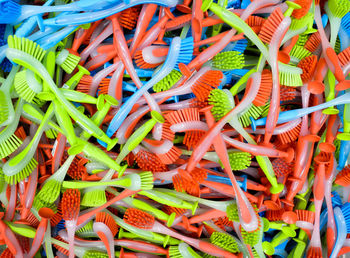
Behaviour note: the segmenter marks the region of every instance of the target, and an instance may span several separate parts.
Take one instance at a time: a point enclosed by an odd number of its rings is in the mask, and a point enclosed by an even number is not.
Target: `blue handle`
[[[342,140],[340,144],[339,158],[338,167],[337,165],[337,170],[342,170],[345,166],[347,160],[350,152],[350,141],[344,141]]]

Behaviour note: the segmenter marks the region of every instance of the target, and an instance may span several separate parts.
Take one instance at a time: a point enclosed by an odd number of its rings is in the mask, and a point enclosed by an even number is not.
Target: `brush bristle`
[[[322,251],[321,247],[316,247],[310,246],[312,247],[308,247],[310,248],[308,249],[306,257],[315,258],[321,258],[323,257],[322,252]]]
[[[0,11],[1,9],[0,18],[0,23],[3,24],[10,24],[16,21],[16,19],[20,16],[21,12],[21,7],[16,1],[10,0],[5,0],[0,2]]]
[[[290,54],[292,61],[297,63],[301,60],[312,55],[312,53],[303,47],[297,45],[293,47],[290,53]]]
[[[167,171],[167,166],[161,162],[159,158],[156,155],[145,150],[139,150],[135,156],[135,159],[137,164],[142,170],[147,171],[156,172],[160,172]]]
[[[314,222],[315,216],[315,212],[307,210],[295,210],[296,213],[298,218],[298,221],[305,221],[313,224]]]
[[[40,200],[50,203],[54,203],[59,196],[61,188],[61,182],[54,179],[49,179],[47,181],[39,192],[37,196]]]
[[[197,131],[188,131],[186,132],[183,140],[183,144],[189,149],[193,148],[194,149],[205,134],[205,132],[203,131],[199,131],[195,130]]]
[[[228,152],[229,160],[232,170],[241,170],[245,169],[250,166],[252,157],[250,153],[246,152]]]
[[[280,84],[283,85],[291,87],[295,87],[302,86],[303,84],[301,77],[302,71],[301,69],[295,66],[283,64],[280,64],[279,69],[279,76]]]
[[[194,47],[194,41],[192,37],[189,37],[182,40],[181,41],[180,53],[179,54],[175,68],[175,69],[179,71],[179,67],[178,66],[180,63],[187,64],[191,62],[192,60],[193,53]]]
[[[86,193],[85,191],[84,193],[81,201],[81,205],[88,207],[97,207],[103,205],[105,202],[106,204],[106,196],[105,191],[106,190],[97,188],[95,189],[87,189]]]
[[[293,17],[297,19],[300,19],[306,15],[307,15],[312,3],[312,0],[296,0],[293,2],[301,6],[301,8],[299,9],[295,9],[292,14]]]
[[[14,79],[14,83],[15,89],[19,96],[29,103],[32,102],[36,94],[40,92],[42,90],[42,86],[40,84],[36,79],[34,75],[33,78],[35,81],[33,86],[33,83],[29,84],[28,78],[28,74],[26,73],[30,73],[32,72],[28,70],[24,70],[22,71],[17,73]]]
[[[316,68],[317,62],[317,57],[316,55],[312,55],[307,57],[306,57],[299,62],[297,66],[303,70],[303,72],[301,75],[302,82],[305,83],[311,80],[313,75]]]
[[[8,156],[16,150],[18,149],[18,148],[22,143],[22,141],[14,134],[7,139],[6,139],[0,143],[0,159],[2,159]]]
[[[169,257],[172,258],[181,258],[183,257],[178,248],[180,247],[176,246],[170,246],[168,250],[169,250]]]
[[[174,69],[175,70],[173,70],[161,80],[153,86],[153,90],[156,92],[160,92],[168,90],[172,87],[179,81],[182,76],[182,74],[178,71]]]
[[[272,89],[272,74],[270,70],[264,69],[261,74],[261,78],[259,90],[255,98],[252,103],[256,106],[263,106],[266,104],[270,97]]]
[[[98,87],[98,93],[101,94],[108,94],[109,87],[110,81],[112,79],[108,78],[103,78],[100,83]]]
[[[153,183],[154,179],[153,174],[151,171],[146,171],[139,174],[139,175],[141,179],[141,190],[151,190],[153,187]]]
[[[301,128],[301,121],[297,126],[291,129],[290,130],[277,135],[278,140],[283,144],[287,144],[296,140],[299,136],[299,135]]]
[[[84,74],[78,84],[76,90],[83,93],[87,93],[88,94],[90,90],[91,84],[93,79],[92,76]]]
[[[20,171],[16,174],[15,175],[7,176],[5,173],[5,181],[9,184],[11,185],[16,184],[22,180],[29,176],[36,167],[38,163],[33,157],[26,166]]]
[[[38,196],[35,196],[33,203],[33,207],[38,211],[42,208],[45,207],[49,208],[55,212],[56,214],[58,210],[56,205],[52,203],[46,202],[45,200],[41,200]]]
[[[200,101],[207,101],[209,95],[212,90],[217,88],[220,86],[222,78],[223,78],[223,73],[220,71],[210,70],[203,74],[191,87],[194,94],[198,99]]]
[[[246,127],[250,125],[251,124],[251,120],[250,118],[256,119],[259,118],[262,113],[264,109],[264,107],[260,106],[258,107],[253,104],[252,103],[249,109],[239,116],[239,120],[243,127]]]
[[[109,257],[107,253],[102,252],[94,250],[89,250],[85,252],[83,258],[107,258]]]
[[[183,215],[186,211],[186,209],[179,208],[171,206],[164,205],[162,209],[165,213],[169,215],[173,213],[177,214],[176,215],[176,216],[180,216]]]
[[[185,122],[196,121],[200,121],[200,117],[199,110],[196,108],[187,108],[179,110],[178,110],[171,112],[170,112],[164,116],[167,121],[172,125],[181,123]]]
[[[188,179],[184,177],[179,174],[176,175],[172,177],[172,178],[174,189],[179,192],[186,192],[191,195],[199,197],[200,193],[200,191],[199,184],[193,180]]]
[[[157,154],[157,155],[164,164],[171,164],[179,158],[181,154],[182,153],[180,149],[175,146],[173,146],[168,152],[161,154]]]
[[[211,112],[214,117],[216,121],[218,121],[223,117],[232,109],[232,105],[228,95],[227,96],[226,92],[220,89],[213,89],[210,93],[208,99],[208,103],[213,106],[211,110]]]
[[[306,42],[304,48],[311,52],[312,52],[316,51],[321,44],[321,40],[320,33],[318,32],[316,32],[312,34]]]
[[[244,55],[237,51],[229,51],[225,52],[221,52],[214,56],[213,61],[213,67],[217,69],[227,70],[238,69],[242,69],[244,66]]]
[[[277,210],[267,210],[265,214],[266,219],[268,219],[270,221],[280,221],[282,220],[282,216],[285,211],[284,209],[279,209]]]
[[[243,240],[244,243],[253,247],[254,246],[259,242],[260,234],[261,233],[260,231],[262,227],[261,220],[262,219],[258,219],[258,227],[255,231],[249,232],[245,231],[243,227],[240,227],[241,233]]]
[[[341,52],[339,53],[338,58],[340,63],[343,67],[349,64],[350,62],[350,47],[347,48]]]
[[[135,52],[135,57],[134,55],[136,65],[140,68],[143,69],[151,69],[156,67],[160,65],[162,63],[158,63],[152,64],[154,63],[148,63],[144,60],[142,50],[139,50]]]
[[[344,187],[346,187],[350,185],[350,165],[349,165],[345,167],[341,170],[341,172],[337,174],[335,181],[335,183]]]
[[[115,236],[118,232],[119,228],[115,221],[111,215],[105,212],[100,212],[96,214],[96,218],[95,221],[97,222],[101,222],[107,225],[109,229],[110,229],[113,236]]]
[[[280,8],[276,8],[271,14],[268,18],[263,25],[259,34],[259,38],[265,43],[270,43],[273,36],[280,23],[281,23],[284,17],[284,16]]]
[[[85,225],[81,228],[76,231],[76,234],[80,237],[84,238],[91,237],[96,237],[96,234],[93,229],[93,222],[92,220],[90,221]]]
[[[345,16],[350,10],[350,1],[346,0],[330,0],[326,3],[328,3],[329,10],[331,11],[332,15],[333,15],[338,18],[341,18]]]
[[[236,253],[239,252],[238,245],[236,241],[231,235],[219,232],[215,232],[210,236],[210,240],[214,245],[218,246],[223,249],[232,253]]]
[[[136,26],[139,14],[141,9],[140,6],[136,6],[129,8],[122,11],[120,16],[119,19],[120,26],[129,30],[131,30]]]
[[[135,227],[142,229],[151,229],[153,226],[155,222],[155,218],[151,215],[145,212],[135,208],[128,208],[125,213],[123,219],[126,223]]]
[[[81,58],[80,57],[73,54],[69,53],[69,51],[65,49],[63,49],[58,55],[56,59],[56,62],[66,73],[71,74],[77,66]]]
[[[12,48],[17,49],[26,53],[32,56],[40,62],[41,62],[44,57],[46,53],[46,51],[41,48],[38,44],[26,38],[22,38],[15,36],[10,35],[8,38],[8,44],[9,48]]]
[[[239,222],[239,217],[238,208],[236,203],[232,204],[231,203],[228,207],[227,205],[226,213],[227,211],[227,217],[228,217],[230,221]]]
[[[273,170],[275,173],[277,177],[287,176],[289,174],[293,172],[294,164],[293,162],[289,163],[287,163],[284,159],[280,158],[277,158],[272,161]]]
[[[78,189],[67,189],[63,194],[63,196],[61,202],[63,217],[64,220],[73,220],[77,218],[79,213],[80,207],[80,193]]]

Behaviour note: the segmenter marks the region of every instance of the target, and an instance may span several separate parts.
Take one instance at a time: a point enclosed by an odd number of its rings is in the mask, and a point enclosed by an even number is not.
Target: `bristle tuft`
[[[151,229],[153,226],[155,222],[155,218],[151,215],[145,212],[135,208],[128,208],[125,213],[123,218],[125,222],[135,227],[142,229]]]
[[[61,202],[63,215],[63,219],[67,221],[68,220],[73,220],[77,218],[79,213],[80,207],[80,193],[78,189],[67,189],[63,194],[62,200]]]

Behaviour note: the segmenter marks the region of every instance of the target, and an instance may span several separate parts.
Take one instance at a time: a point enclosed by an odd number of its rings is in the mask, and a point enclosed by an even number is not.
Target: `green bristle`
[[[338,161],[339,157],[340,147],[340,141],[339,139],[335,139],[333,143],[334,144],[336,148],[335,153],[335,157]]]
[[[83,256],[83,258],[108,258],[108,254],[106,253],[101,252],[96,250],[90,250],[86,252],[85,252]]]
[[[340,18],[344,17],[350,10],[350,1],[348,0],[329,0],[328,3],[329,10],[330,10],[333,15],[334,16]]]
[[[238,246],[236,241],[231,235],[219,232],[213,232],[213,233],[210,238],[211,243],[223,249],[232,253],[236,253],[239,252]]]
[[[241,170],[245,169],[250,166],[252,157],[250,153],[244,152],[228,152],[229,160],[232,170]]]
[[[54,203],[59,196],[61,188],[62,182],[58,181],[54,179],[48,179],[50,180],[46,181],[44,185],[37,195],[37,196],[39,199],[48,203]]]
[[[49,129],[45,131],[45,133],[47,137],[47,138],[52,139],[56,139],[58,135],[58,132],[56,130],[52,129]]]
[[[258,107],[253,104],[252,104],[250,108],[242,114],[239,116],[239,120],[243,127],[246,127],[250,125],[251,123],[250,117],[254,118],[252,119],[257,119],[261,115],[263,111],[263,107]]]
[[[33,203],[32,207],[33,206],[38,212],[41,208],[45,207],[49,208],[55,212],[56,214],[57,210],[57,206],[55,204],[51,203],[45,202],[45,200],[41,200],[41,199],[37,197],[39,196],[35,196]]]
[[[261,117],[266,117],[268,114],[270,106],[270,101],[268,101],[263,107],[263,111],[261,115]]]
[[[1,192],[3,191],[6,184],[4,176],[4,174],[1,167],[0,168],[0,192]]]
[[[304,48],[304,47],[295,45],[297,46],[295,46],[293,47],[290,53],[291,61],[297,63],[304,58],[312,55],[312,53]]]
[[[341,48],[340,41],[339,37],[338,37],[335,44],[334,49],[337,54],[339,54],[341,52]]]
[[[296,45],[301,46],[305,46],[305,44],[307,41],[309,37],[308,34],[301,34],[300,36],[299,34],[298,42],[297,40]]]
[[[230,221],[239,222],[239,217],[237,204],[235,203],[228,205],[226,209],[227,216]]]
[[[228,52],[223,52],[219,53],[213,58],[213,62],[212,64],[214,68],[218,69],[227,70],[238,69],[242,69],[244,66],[244,55],[237,51],[226,51]]]
[[[46,53],[46,51],[41,48],[38,44],[26,38],[22,38],[15,36],[10,35],[8,38],[8,44],[9,48],[13,48],[25,52],[30,55],[34,57],[36,59],[41,62],[44,57]]]
[[[10,176],[7,176],[5,173],[5,180],[8,184],[13,185],[11,184],[16,184],[20,181],[24,179],[29,176],[32,172],[35,167],[36,169],[36,167],[38,163],[33,157],[30,162],[18,173],[14,175]]]
[[[0,143],[0,159],[2,159],[8,156],[16,150],[18,149],[18,148],[22,143],[21,139],[20,139],[14,134],[13,134],[7,139],[6,139]]]
[[[307,13],[305,16],[299,19],[292,18],[292,19],[290,27],[291,30],[298,30],[303,28],[309,24],[311,21],[312,23],[314,19],[314,15],[311,13]]]
[[[255,248],[252,248],[252,250],[253,258],[259,258],[260,257],[258,253]]]
[[[208,103],[213,106],[211,110],[212,113],[216,121],[218,121],[224,116],[232,109],[232,105],[228,95],[223,90],[219,89],[213,89],[212,91],[211,89],[208,99]]]
[[[153,189],[153,183],[154,179],[153,174],[151,171],[146,171],[139,174],[139,175],[141,179],[141,190],[149,190]]]
[[[160,92],[168,90],[172,87],[179,81],[182,76],[181,72],[178,71],[174,69],[175,70],[173,70],[161,80],[153,86],[153,90],[156,92]]]
[[[90,221],[84,226],[78,230],[76,232],[77,236],[81,237],[82,238],[96,237],[97,234],[94,232],[93,227],[93,222],[92,220]]]
[[[8,117],[9,114],[8,105],[4,104],[7,102],[6,97],[3,91],[0,91],[0,103],[4,103],[1,105],[0,106],[0,123],[2,123],[6,121]]]
[[[81,205],[88,207],[97,207],[103,205],[107,201],[104,187],[97,187],[95,188],[91,188],[87,190],[89,191],[84,192],[84,194],[81,201]]]
[[[28,81],[28,74],[26,73],[34,73],[28,70],[24,70],[17,73],[14,79],[14,85],[15,89],[19,96],[29,103],[32,102],[37,93],[41,92],[42,90],[42,86],[39,82],[34,74],[33,79],[32,81]]]
[[[256,230],[252,232],[246,232],[242,226],[240,229],[241,230],[241,234],[243,239],[243,242],[248,245],[252,246],[256,245],[259,241],[260,236],[260,232],[259,228]]]
[[[183,257],[178,249],[178,246],[170,246],[169,249],[169,257],[172,258],[181,258]]]
[[[283,85],[287,86],[294,87],[302,86],[303,84],[301,77],[302,71],[303,73],[302,69],[292,65],[288,65],[281,63],[279,63],[279,76],[280,84]]]
[[[56,61],[56,62],[65,72],[69,74],[72,73],[79,63],[79,62],[81,58],[78,56],[71,54],[68,50],[64,49],[58,54]]]

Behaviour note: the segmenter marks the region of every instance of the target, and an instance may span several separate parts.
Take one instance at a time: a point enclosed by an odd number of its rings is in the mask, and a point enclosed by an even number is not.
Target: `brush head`
[[[37,195],[37,196],[39,199],[48,203],[54,203],[59,196],[62,182],[58,181],[53,178],[51,179],[49,178],[45,183],[44,185]]]
[[[201,139],[205,134],[207,132],[201,131],[195,130],[197,131],[188,131],[186,132],[183,140],[183,144],[188,148],[186,149],[194,149],[197,145]]]
[[[193,83],[192,87],[192,91],[199,101],[207,101],[210,93],[212,90],[217,88],[220,86],[222,78],[223,78],[223,73],[220,71],[210,70],[206,72],[197,80],[197,81]]]
[[[64,220],[74,220],[78,218],[80,207],[80,193],[78,189],[67,189],[63,194],[63,196],[61,202],[63,217]]]
[[[76,235],[82,238],[95,237],[96,237],[96,234],[93,229],[93,220],[91,220],[85,225],[81,228],[76,231]]]
[[[151,215],[145,212],[135,208],[128,208],[125,212],[123,219],[126,223],[135,227],[142,229],[151,229],[153,226],[155,222],[155,218]]]
[[[323,257],[322,252],[322,248],[320,247],[316,247],[310,246],[307,252],[307,257],[317,258],[321,258]]]
[[[209,105],[212,105],[211,112],[214,117],[216,121],[218,121],[228,113],[233,107],[233,103],[228,94],[232,94],[223,90],[219,89],[214,89],[212,90],[211,90],[209,95],[208,100]]]
[[[219,232],[214,232],[210,237],[210,239],[211,243],[223,249],[232,253],[238,253],[239,251],[238,245],[236,241],[231,235]]]
[[[280,84],[283,85],[291,87],[298,87],[303,85],[302,79],[301,78],[302,70],[296,66],[283,64],[281,63],[279,67],[279,76]]]
[[[177,61],[175,67],[176,70],[180,71],[179,66],[180,63],[186,65],[192,61],[193,52],[194,46],[194,41],[192,37],[187,37],[189,38],[182,39],[181,42],[180,53],[179,53]]]
[[[15,36],[10,35],[8,38],[8,44],[9,48],[13,48],[24,52],[32,56],[40,62],[42,61],[46,53],[46,51],[41,48],[41,46],[34,42],[26,38],[22,38]]]
[[[180,79],[182,76],[181,72],[177,71],[178,70],[173,69],[170,73],[166,75],[163,79],[158,82],[153,86],[153,90],[156,92],[160,92],[168,90],[174,86]]]
[[[110,229],[113,236],[114,236],[118,233],[119,227],[111,215],[105,212],[99,212],[96,214],[96,218],[95,220],[96,222],[100,222],[106,224],[109,229]]]
[[[27,177],[32,173],[33,169],[35,169],[38,163],[33,157],[24,168],[16,174],[10,176],[6,175],[6,171],[4,171],[5,176],[5,180],[8,184],[13,185],[11,184],[16,184],[21,181],[25,179]]]
[[[330,12],[331,10],[332,15],[336,17],[341,19],[342,18],[350,11],[350,1],[346,0],[330,0],[327,2]]]
[[[15,89],[19,96],[28,102],[32,102],[35,96],[42,91],[42,86],[41,81],[40,83],[36,77],[37,77],[32,71],[28,70],[24,70],[19,72],[15,75],[14,82]]]
[[[186,192],[191,195],[199,197],[200,195],[200,190],[198,182],[194,181],[193,179],[189,179],[179,174],[176,175],[172,177],[172,178],[174,189],[179,192]]]
[[[301,68],[303,71],[302,75],[301,73],[301,78],[303,82],[304,83],[305,83],[311,80],[314,74],[315,68],[316,70],[317,60],[318,62],[317,57],[316,55],[312,55],[304,58],[298,63],[297,67]]]
[[[339,53],[338,58],[339,61],[341,66],[343,67],[349,64],[350,62],[350,47],[347,48],[343,50],[343,51]]]
[[[242,170],[247,168],[250,166],[252,157],[250,153],[246,152],[237,152],[233,151],[235,152],[228,152],[229,160],[232,170]]]
[[[146,171],[139,174],[139,175],[141,179],[141,190],[149,190],[153,189],[153,183],[154,179],[153,174],[151,171]]]
[[[297,220],[300,221],[305,221],[313,224],[314,222],[315,217],[315,213],[314,211],[304,210],[295,210],[295,211],[297,215]]]
[[[242,69],[244,66],[244,55],[241,53],[237,51],[229,51],[225,52],[221,52],[214,56],[213,61],[213,67],[217,69],[225,70]]]
[[[258,244],[258,243],[260,239],[260,231],[262,227],[261,221],[262,220],[258,218],[258,228],[254,231],[249,232],[245,231],[243,227],[240,227],[240,229],[243,240],[244,243],[253,247],[254,245]]]
[[[84,253],[83,258],[107,258],[109,257],[108,254],[100,251],[94,250],[88,250]]]
[[[179,250],[179,246],[170,246],[168,250],[169,254],[169,258],[182,258],[183,256]]]
[[[301,19],[307,15],[312,3],[312,0],[295,0],[294,3],[298,4],[301,8],[293,10],[292,17],[296,18],[297,19]]]
[[[137,6],[136,6],[129,8],[126,9],[121,12],[118,20],[120,24],[120,26],[126,29],[131,30],[136,26],[140,11],[141,11],[141,6],[139,5]]]
[[[312,34],[306,42],[304,48],[311,52],[313,52],[317,50],[320,45],[321,47],[321,40],[320,33],[318,32],[316,32]]]
[[[140,149],[135,156],[135,159],[137,164],[142,170],[147,171],[156,172],[160,172],[167,171],[168,169],[166,165],[162,163],[158,157],[154,154],[147,151],[143,149]]]
[[[290,53],[291,59],[293,62],[297,63],[301,60],[312,55],[312,53],[303,47],[301,46],[295,45],[292,49]]]
[[[172,146],[169,150],[168,152],[160,154],[156,154],[164,164],[172,164],[180,157],[182,153],[180,149],[175,146]]]
[[[84,74],[78,84],[76,90],[80,92],[88,94],[90,90],[93,78],[92,76],[85,74]]]
[[[350,165],[349,165],[345,167],[341,170],[341,172],[337,174],[335,181],[335,183],[344,187],[346,187],[350,185]]]
[[[5,0],[0,2],[0,11],[1,9],[0,18],[0,23],[3,24],[9,24],[14,23],[21,14],[21,5],[16,2],[17,1],[9,0]]]
[[[258,107],[253,104],[251,104],[250,108],[247,110],[242,114],[241,115],[240,113],[239,120],[243,127],[248,127],[252,122],[251,118],[256,119],[260,117],[264,109],[264,107],[260,106]]]
[[[286,176],[293,172],[294,166],[294,162],[288,163],[284,160],[285,159],[279,158],[272,160],[273,171],[274,171],[276,176],[279,177]]]
[[[270,70],[266,69],[264,69],[261,73],[261,77],[260,86],[257,94],[255,98],[252,103],[256,106],[258,107],[263,106],[267,103],[270,98],[271,93],[272,89],[272,74]]]
[[[280,8],[276,8],[271,14],[268,18],[264,23],[259,34],[259,38],[265,43],[269,44],[271,41],[274,34],[274,33],[282,21],[284,17],[284,16]]]
[[[81,201],[81,205],[88,207],[98,207],[102,205],[107,202],[106,198],[105,189],[104,187],[102,188],[97,187],[97,188],[86,189],[86,191],[84,191],[84,194]]]
[[[227,216],[230,221],[239,222],[239,215],[238,208],[236,203],[235,203],[228,205],[226,210]]]
[[[200,116],[199,109],[195,108],[187,108],[183,109],[174,111],[168,113],[164,116],[167,121],[172,125],[178,124],[180,123],[196,121],[200,121]]]
[[[69,52],[67,49],[63,49],[57,56],[56,60],[56,64],[58,64],[66,73],[71,74],[77,66],[78,65],[81,58],[80,57],[70,53]]]
[[[8,156],[16,150],[18,149],[18,148],[22,143],[22,141],[14,134],[0,142],[0,159],[2,159]],[[1,112],[0,115],[1,117]],[[1,133],[0,135],[1,137]]]

